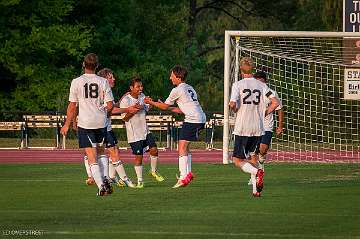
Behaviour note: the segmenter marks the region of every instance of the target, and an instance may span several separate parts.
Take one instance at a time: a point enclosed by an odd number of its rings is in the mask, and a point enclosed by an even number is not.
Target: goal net
[[[360,33],[302,32],[246,32],[226,31],[225,36],[224,91],[223,163],[227,164],[232,157],[233,137],[232,133],[234,121],[234,116],[228,106],[232,83],[241,79],[239,68],[239,62],[242,57],[249,57],[254,61],[256,70],[264,71],[267,75],[269,87],[277,92],[284,106],[284,126],[286,130],[281,137],[274,137],[268,153],[270,160],[285,161],[318,162],[360,162],[360,100],[344,100],[344,90],[348,90],[344,85],[345,70],[350,69],[360,72]],[[275,116],[275,129],[277,122],[277,113]],[[356,91],[359,95],[359,87]]]

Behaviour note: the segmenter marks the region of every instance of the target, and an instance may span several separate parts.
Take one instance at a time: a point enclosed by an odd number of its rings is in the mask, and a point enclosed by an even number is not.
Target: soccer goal
[[[233,144],[233,115],[228,106],[232,83],[241,79],[239,72],[239,60],[245,56],[253,59],[257,70],[261,70],[267,73],[270,88],[276,90],[283,103],[285,115],[284,121],[285,133],[279,137],[273,137],[270,154],[270,160],[312,162],[360,162],[360,100],[349,100],[344,97],[344,90],[348,94],[359,94],[360,81],[352,86],[356,88],[351,91],[351,86],[344,87],[345,72],[350,69],[356,78],[357,72],[360,72],[360,33],[328,32],[261,32],[239,31],[225,31],[224,81],[224,114],[223,137],[223,163],[228,164],[231,157]],[[277,114],[274,121],[277,122]]]

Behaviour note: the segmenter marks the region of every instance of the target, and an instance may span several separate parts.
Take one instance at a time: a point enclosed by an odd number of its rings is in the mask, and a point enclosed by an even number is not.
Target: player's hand
[[[139,105],[133,105],[135,106],[131,106],[127,108],[127,112],[125,113],[135,114],[140,110]]]
[[[279,136],[285,131],[285,129],[281,127],[277,127],[279,128],[276,128],[276,135]]]
[[[66,125],[66,124],[61,128],[60,133],[65,136],[67,135],[69,129],[69,125]]]
[[[153,99],[147,96],[146,98],[145,96],[144,103],[147,104],[152,104],[153,103]]]

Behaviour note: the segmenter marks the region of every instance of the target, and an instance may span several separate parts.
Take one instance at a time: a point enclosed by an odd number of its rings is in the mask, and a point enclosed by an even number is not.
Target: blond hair
[[[242,59],[241,57],[240,64],[240,68],[241,72],[247,74],[251,74],[254,67],[254,64],[252,59],[248,57],[243,57]]]

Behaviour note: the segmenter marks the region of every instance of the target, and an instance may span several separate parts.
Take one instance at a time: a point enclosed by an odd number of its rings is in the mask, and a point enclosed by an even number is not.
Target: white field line
[[[119,228],[119,231],[107,231],[106,234],[124,234],[155,235],[177,235],[200,236],[207,236],[230,237],[260,237],[291,238],[318,238],[345,239],[343,238],[359,239],[360,236],[344,236],[324,235],[320,235],[312,234],[314,235],[304,234],[291,234],[269,233],[249,233],[243,232],[245,233],[223,232],[194,232],[174,231],[170,232],[162,231],[125,231]],[[57,231],[53,232],[46,232],[46,234],[72,235],[99,234],[103,235],[105,231],[92,231],[84,232],[78,231],[74,232],[68,231]]]
[[[131,213],[156,214],[196,214],[203,213],[203,210],[162,210],[164,211],[158,210],[139,210],[135,209],[135,210],[122,209],[118,211],[111,209],[102,209],[102,213],[107,211],[112,214],[116,214]],[[360,217],[360,214],[355,215],[343,214],[321,213],[304,213],[280,212],[276,213],[272,212],[262,212],[256,211],[250,212],[252,211],[244,212],[243,210],[242,214],[251,215],[282,215],[286,214],[287,215],[297,217],[302,216],[308,216],[315,217],[313,216],[322,217]],[[51,210],[38,209],[40,210],[32,209],[24,209],[26,210],[20,209],[6,210],[0,210],[0,213],[12,213],[10,214],[17,213],[43,213],[47,214],[52,213],[62,213],[69,214],[73,213],[78,214],[88,214],[88,211],[71,211],[57,210],[49,209]],[[210,215],[211,213],[218,214],[237,214],[239,211],[229,210],[215,210],[217,211],[208,212]]]

